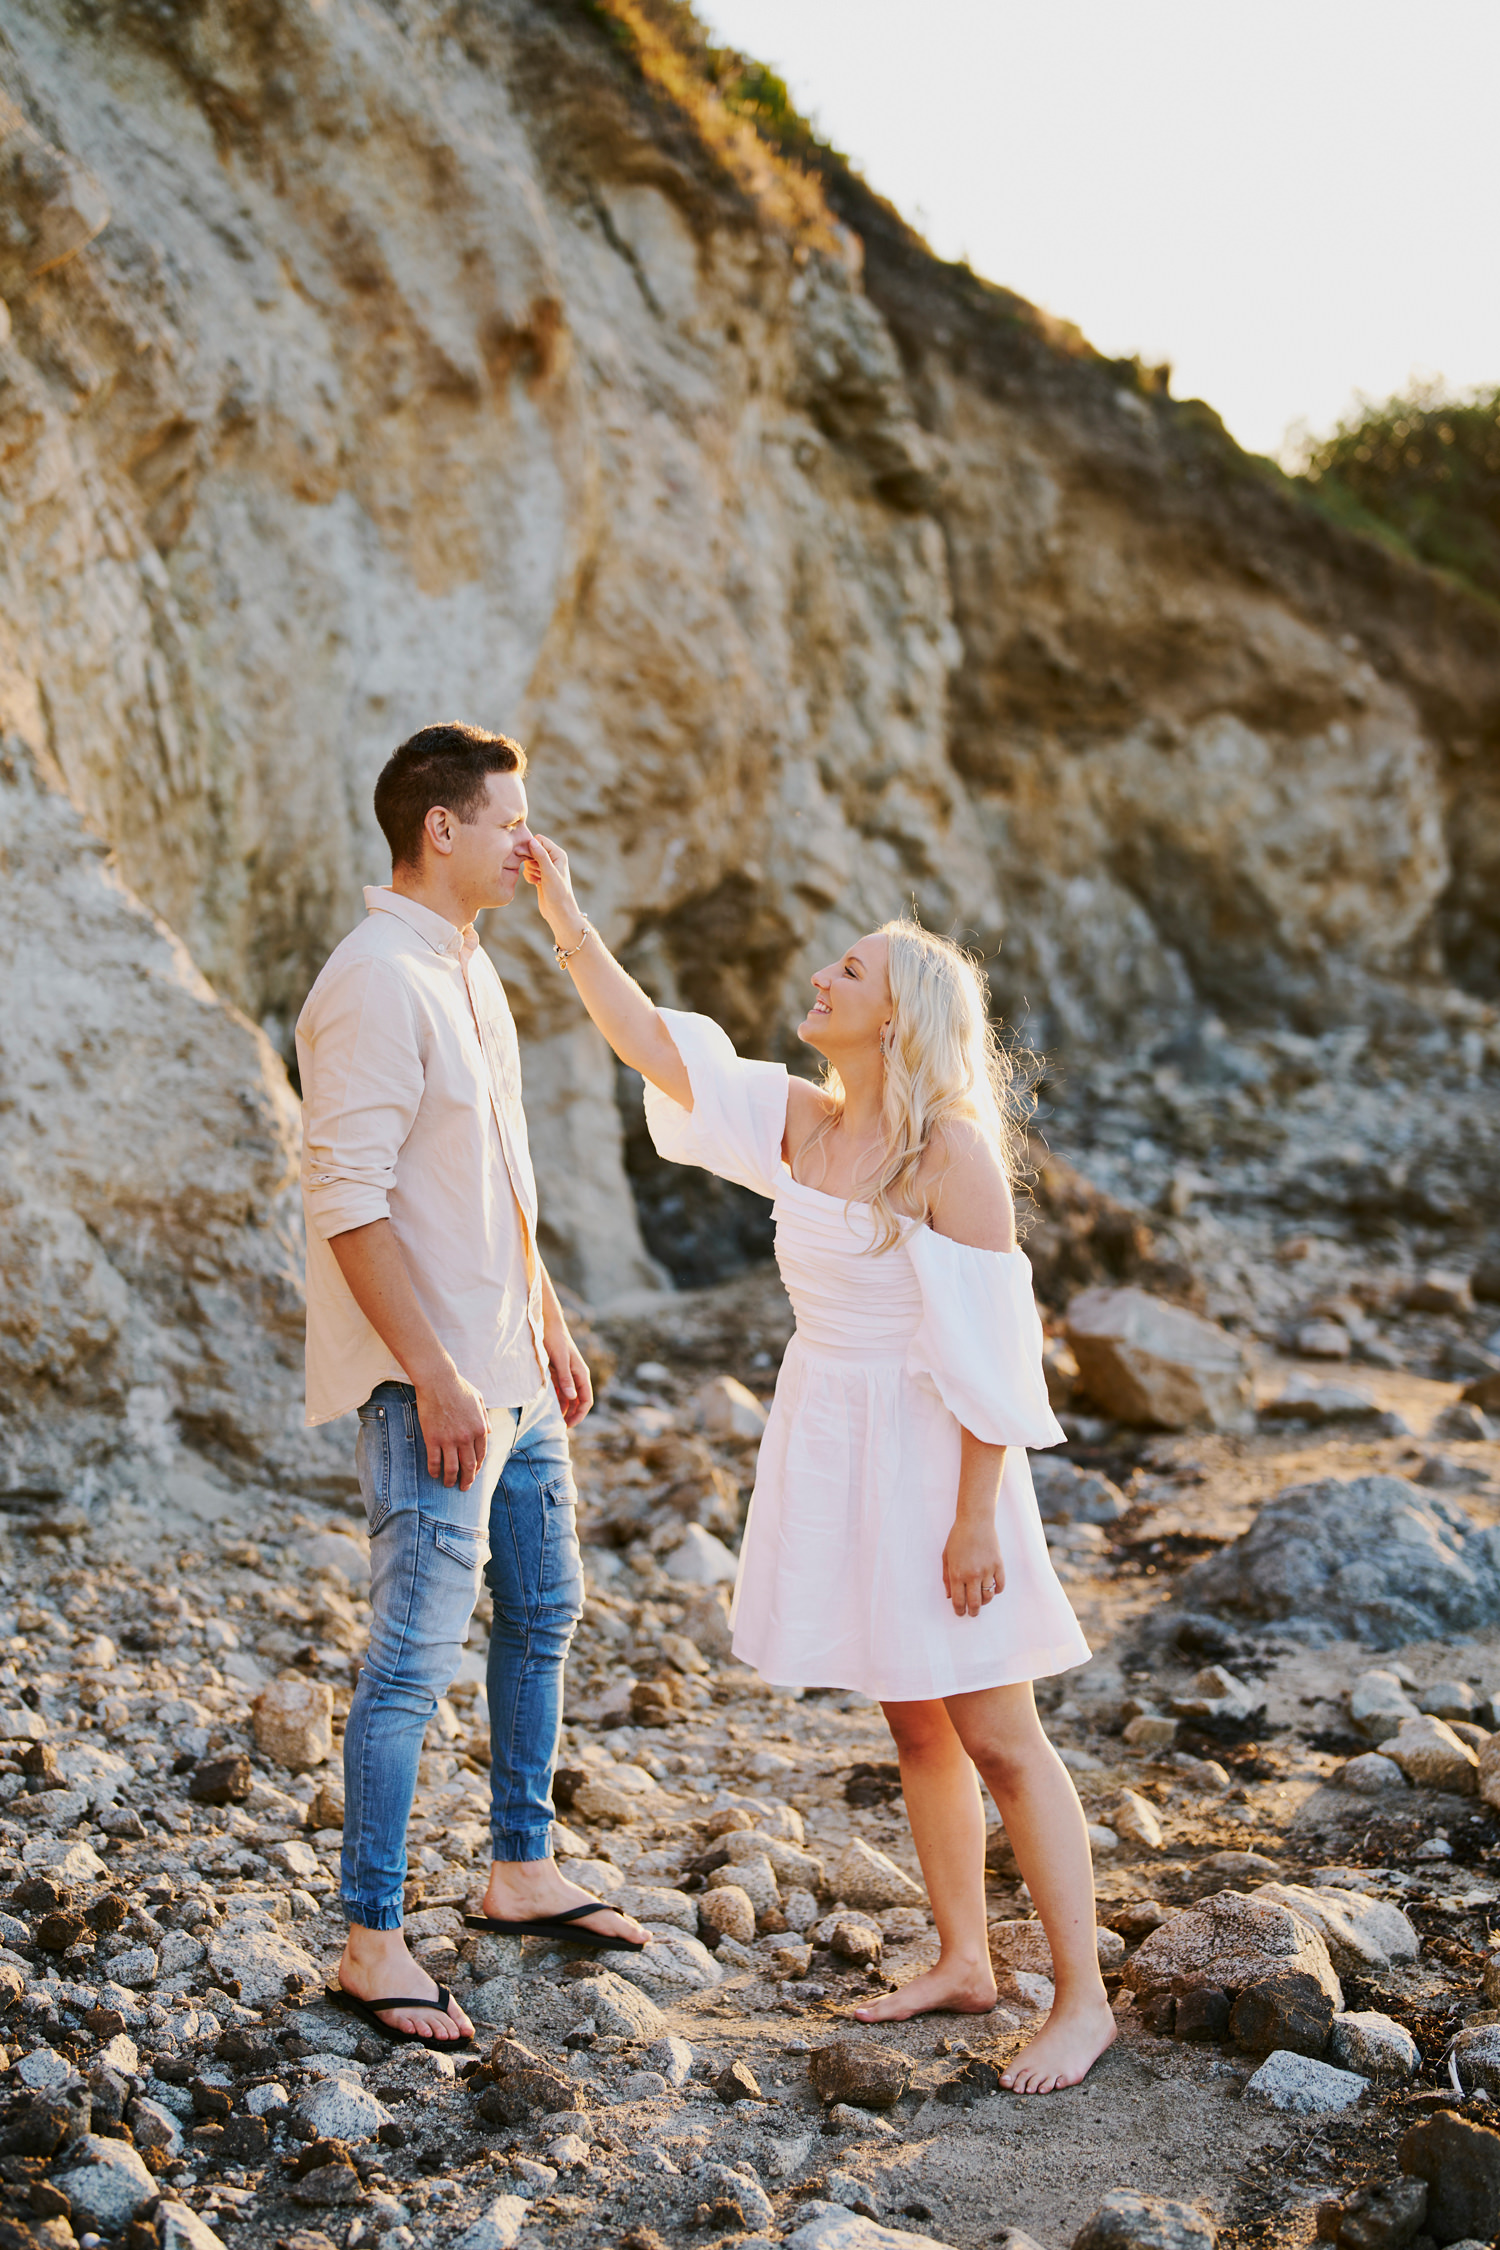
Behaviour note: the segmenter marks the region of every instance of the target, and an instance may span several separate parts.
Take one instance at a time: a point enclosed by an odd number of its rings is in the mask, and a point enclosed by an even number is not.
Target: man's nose
[[[513,834],[513,849],[523,849],[530,845],[533,839],[532,833],[524,822]]]

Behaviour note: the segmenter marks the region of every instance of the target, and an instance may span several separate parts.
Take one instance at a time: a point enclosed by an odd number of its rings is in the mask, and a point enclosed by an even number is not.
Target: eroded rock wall
[[[126,890],[107,845],[87,832],[66,796],[39,784],[15,735],[0,753],[0,858],[6,902],[0,921],[0,1274],[0,1508],[70,1498],[99,1490],[94,1468],[122,1447],[146,1466],[167,1467],[184,1439],[224,1459],[306,1466],[310,1445],[301,1437],[302,1243],[296,1179],[297,1107],[266,1037],[213,993],[174,934]]]
[[[512,94],[541,72],[533,10],[488,10],[459,53],[435,9],[405,34],[378,8],[293,6],[143,19],[127,9],[11,10],[14,68],[43,131],[82,146],[114,217],[93,250],[21,292],[9,361],[12,428],[5,692],[9,719],[118,850],[123,873],[282,1048],[307,984],[384,869],[368,791],[393,741],[434,713],[460,712],[522,731],[535,748],[534,806],[569,841],[600,927],[758,1045],[777,1037],[800,974],[917,891],[927,913],[999,930],[999,895],[946,754],[946,678],[957,657],[939,528],[909,503],[928,466],[890,339],[854,282],[855,247],[824,227],[820,249],[764,227],[744,200],[721,211],[655,143],[622,94],[558,166],[541,119],[517,117]],[[552,1251],[562,1270],[596,1296],[649,1279],[620,1165],[611,1068],[558,981],[524,902],[493,938],[523,1023]],[[844,443],[818,427],[822,391],[864,385]]]

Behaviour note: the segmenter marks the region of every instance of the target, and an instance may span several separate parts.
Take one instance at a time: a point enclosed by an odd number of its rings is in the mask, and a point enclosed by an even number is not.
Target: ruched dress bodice
[[[1041,1372],[1042,1333],[1024,1252],[986,1252],[951,1241],[915,1220],[883,1251],[868,1207],[798,1183],[782,1159],[788,1078],[782,1066],[740,1059],[712,1019],[663,1010],[693,1087],[691,1112],[648,1085],[647,1122],[660,1155],[706,1168],[773,1199],[777,1263],[797,1317],[759,1455],[733,1610],[735,1652],[776,1684],[855,1688],[885,1700],[920,1700],[1038,1677],[1086,1661],[1089,1651],[1049,1559],[1024,1448],[1063,1443]],[[997,1518],[1006,1586],[977,1618],[957,1618],[942,1588],[942,1553],[955,1516],[963,1428],[1006,1450]]]
[[[802,1185],[784,1168],[774,1210],[777,1263],[795,1315],[798,1339],[805,1350],[864,1359],[904,1361],[922,1320],[923,1296],[915,1268],[904,1243],[881,1254],[879,1268],[872,1272],[872,1246],[876,1232],[861,1208]]]

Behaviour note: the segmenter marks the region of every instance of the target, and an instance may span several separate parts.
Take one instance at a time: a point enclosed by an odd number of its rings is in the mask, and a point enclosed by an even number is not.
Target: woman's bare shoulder
[[[997,1144],[976,1120],[954,1119],[935,1130],[918,1177],[928,1196],[930,1222],[936,1232],[965,1246],[1007,1253],[1017,1247],[1013,1196]]]
[[[788,1075],[786,1127],[783,1145],[783,1154],[788,1163],[809,1137],[833,1112],[836,1106],[830,1097],[814,1084],[795,1075]]]

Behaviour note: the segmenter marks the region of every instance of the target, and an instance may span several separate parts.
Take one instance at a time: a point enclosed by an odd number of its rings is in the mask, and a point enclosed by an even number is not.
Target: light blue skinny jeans
[[[486,1675],[490,1717],[493,1858],[507,1862],[544,1859],[550,1853],[551,1781],[560,1739],[564,1664],[583,1603],[583,1578],[566,1426],[550,1384],[523,1408],[493,1411],[486,1460],[468,1493],[430,1477],[412,1386],[386,1381],[360,1409],[356,1460],[371,1538],[371,1638],[348,1718],[344,1742],[345,1803],[341,1895],[347,1919],[374,1930],[401,1927],[407,1831],[426,1726],[456,1673],[477,1595],[486,1530],[490,1555],[483,1571],[495,1604]]]

